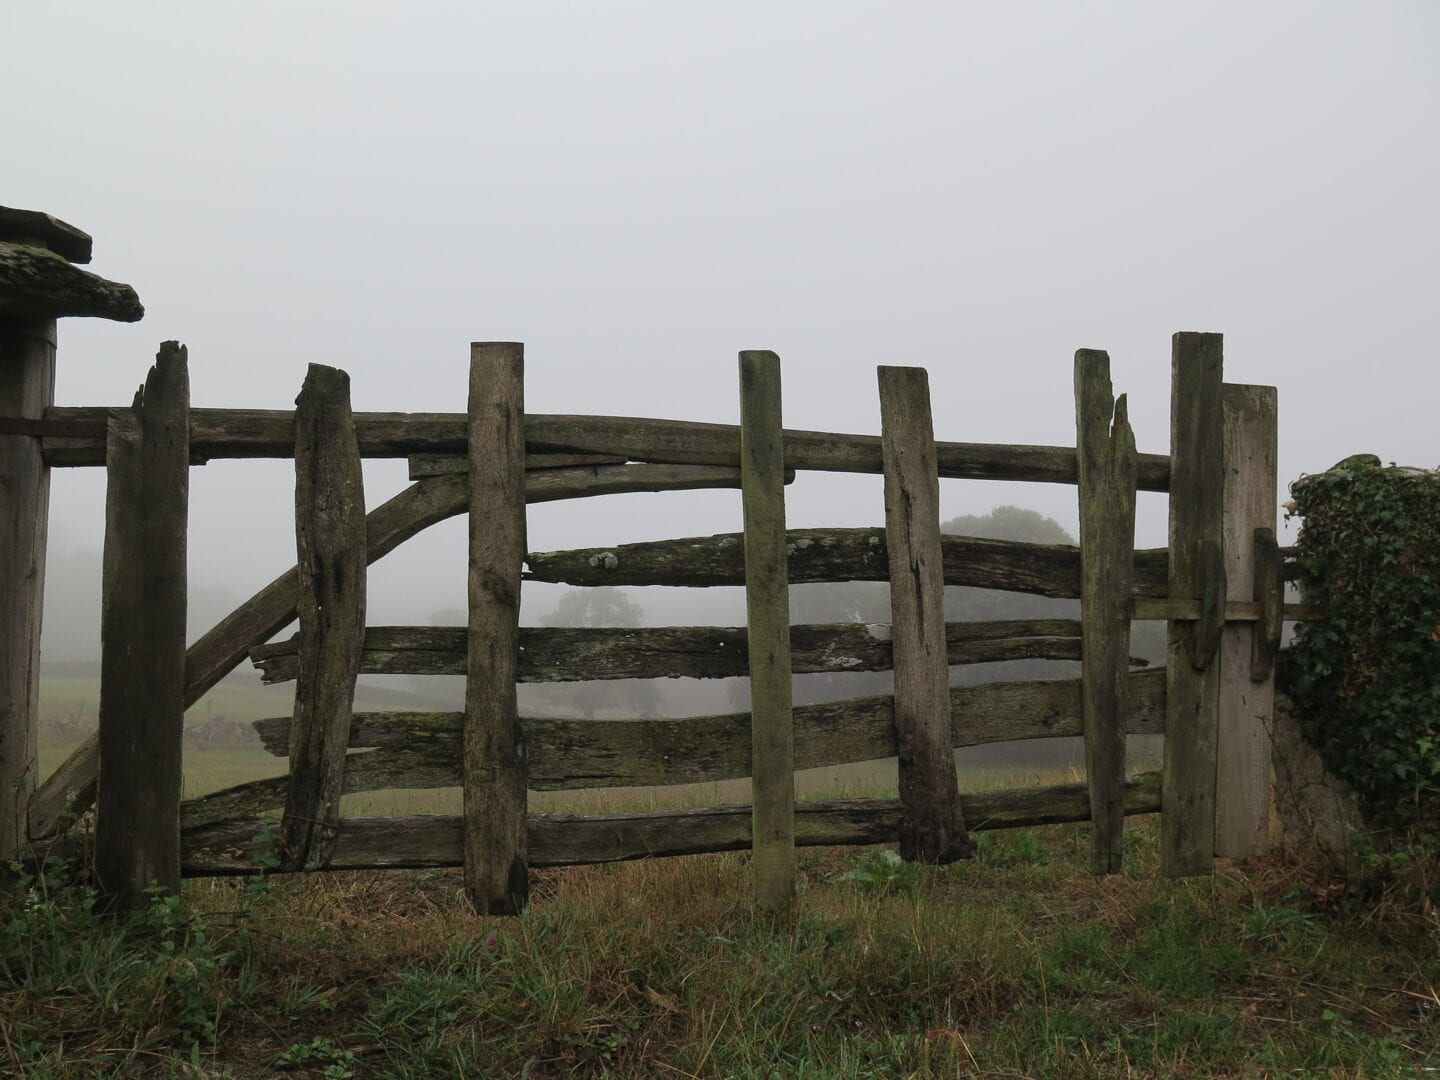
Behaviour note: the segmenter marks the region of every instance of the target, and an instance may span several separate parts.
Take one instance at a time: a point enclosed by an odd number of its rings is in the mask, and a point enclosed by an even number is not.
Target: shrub
[[[1440,798],[1440,472],[1383,466],[1369,455],[1350,458],[1325,473],[1302,478],[1293,485],[1290,512],[1304,519],[1298,540],[1299,584],[1305,601],[1325,605],[1328,617],[1299,625],[1284,680],[1306,735],[1333,773],[1353,786],[1369,819],[1387,829],[1407,829],[1433,821]]]

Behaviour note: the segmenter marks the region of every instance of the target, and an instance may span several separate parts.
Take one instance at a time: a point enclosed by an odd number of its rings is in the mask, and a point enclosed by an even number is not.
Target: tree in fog
[[[550,627],[637,627],[641,625],[644,613],[639,605],[619,589],[611,587],[572,588],[565,593],[554,611],[540,619],[540,625]]]
[[[654,680],[623,679],[541,684],[521,687],[528,702],[542,709],[577,711],[589,720],[602,710],[648,717],[659,715],[660,695]],[[540,619],[540,625],[550,627],[640,627],[645,613],[640,605],[619,589],[610,586],[569,589],[561,598],[555,610]]]

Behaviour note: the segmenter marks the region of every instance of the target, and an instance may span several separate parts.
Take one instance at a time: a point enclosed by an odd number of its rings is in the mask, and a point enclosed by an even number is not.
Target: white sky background
[[[95,235],[94,271],[136,285],[149,314],[134,327],[74,319],[61,326],[59,404],[127,403],[162,338],[187,342],[196,406],[289,408],[311,360],[346,368],[357,410],[463,410],[470,340],[525,341],[528,409],[736,422],[737,350],[773,347],[783,361],[787,426],[878,433],[877,362],[926,366],[941,440],[1073,443],[1072,360],[1076,347],[1108,348],[1143,451],[1167,450],[1170,333],[1184,329],[1223,331],[1228,380],[1279,385],[1281,483],[1360,451],[1418,466],[1440,464],[1435,319],[1440,303],[1440,5],[1432,3],[980,4],[199,4],[11,2],[1,8],[0,203],[50,211]],[[215,463],[192,473],[191,581],[247,595],[294,560],[290,463]],[[532,550],[738,530],[739,492],[620,497],[531,509]],[[371,622],[422,621],[436,608],[463,606],[463,522],[453,521],[408,545],[372,570]],[[883,519],[879,479],[802,474],[788,504],[792,526],[875,524]],[[104,478],[88,470],[57,473],[53,493],[54,544],[99,549]],[[945,517],[1016,502],[1076,527],[1073,487],[945,482]],[[367,467],[372,506],[404,485],[403,462]],[[1164,544],[1164,497],[1142,498],[1140,544]],[[527,619],[555,602],[538,594]]]

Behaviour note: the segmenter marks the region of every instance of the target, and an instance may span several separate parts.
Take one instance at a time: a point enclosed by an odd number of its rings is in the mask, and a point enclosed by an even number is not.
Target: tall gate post
[[[1200,601],[1199,619],[1170,619],[1168,630],[1166,714],[1162,792],[1161,865],[1163,874],[1174,877],[1204,874],[1212,871],[1215,848],[1215,814],[1220,663],[1217,656],[1224,625],[1226,589],[1221,543],[1223,480],[1223,404],[1222,335],[1213,333],[1180,332],[1172,338],[1171,477],[1169,500],[1169,596],[1172,601]]]
[[[894,709],[900,798],[903,806],[899,853],[906,859],[941,865],[974,855],[977,847],[967,833],[958,792],[950,698],[939,509],[939,487],[927,372],[923,368],[878,367],[887,552],[891,597],[894,682]]]
[[[72,315],[90,315],[135,322],[144,312],[132,290],[77,269],[70,264],[90,262],[92,244],[89,235],[44,213],[0,207],[0,866],[9,861],[28,840],[28,803],[36,785],[40,647],[49,501],[49,471],[40,454],[45,409],[53,403],[56,356],[56,319]]]
[[[1082,663],[1082,713],[1087,783],[1092,817],[1092,870],[1102,875],[1122,870],[1123,848],[1127,696],[1131,633],[1130,610],[1133,575],[1137,458],[1125,397],[1114,399],[1107,353],[1094,350],[1078,350],[1074,361],[1081,571]]]
[[[99,783],[96,808],[95,875],[105,908],[121,913],[143,910],[150,901],[146,891],[152,884],[176,893],[180,885],[180,835],[181,767],[185,698],[189,436],[189,385],[186,348],[175,342],[165,342],[132,409],[113,410],[107,436],[107,489],[102,601],[102,652],[99,715]]]
[[[280,832],[284,869],[322,869],[328,861],[336,843],[355,688],[364,646],[367,578],[367,535],[362,465],[353,423],[348,373],[332,367],[312,363],[296,402],[295,505],[297,548],[298,675],[290,743],[290,778]]]
[[[501,342],[472,344],[469,397],[469,469],[470,479],[467,676],[463,737],[464,878],[474,909],[480,914],[517,915],[528,903],[527,796],[527,757],[517,712],[518,632],[522,565],[526,550],[525,449],[522,344]]]
[[[751,681],[752,805],[752,839],[755,901],[760,910],[784,916],[793,908],[796,884],[794,765],[787,547],[785,509],[780,360],[772,351],[746,351],[739,354],[741,462],[748,656]]]
[[[48,524],[49,471],[41,459],[38,437],[0,434],[0,610],[0,865],[7,863],[27,840],[27,805],[37,783],[39,667]],[[38,419],[53,401],[55,369],[56,320],[13,320],[0,321],[0,414],[9,417]]]
[[[1269,849],[1270,772],[1271,752],[1268,732],[1274,701],[1274,667],[1262,657],[1271,630],[1262,619],[1253,623],[1227,623],[1222,637],[1217,748],[1216,855],[1241,859]],[[1223,539],[1228,601],[1262,601],[1262,609],[1279,610],[1265,593],[1283,586],[1268,579],[1279,560],[1273,533],[1277,501],[1277,393],[1273,386],[1224,385],[1224,472]]]

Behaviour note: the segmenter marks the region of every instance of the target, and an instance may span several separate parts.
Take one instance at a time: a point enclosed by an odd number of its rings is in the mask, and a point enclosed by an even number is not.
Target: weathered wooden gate
[[[1095,871],[1120,870],[1124,814],[1162,811],[1162,869],[1172,875],[1207,873],[1215,857],[1258,853],[1268,841],[1268,720],[1285,576],[1272,528],[1276,503],[1274,389],[1223,384],[1220,335],[1181,333],[1173,338],[1171,455],[1138,454],[1103,351],[1075,355],[1076,446],[1005,446],[934,441],[926,376],[921,368],[879,368],[880,437],[783,430],[778,357],[768,352],[741,353],[739,425],[524,413],[522,346],[497,342],[472,346],[467,414],[351,414],[346,374],[313,364],[293,412],[190,409],[184,348],[167,342],[132,408],[48,408],[53,430],[106,432],[40,440],[49,466],[105,465],[108,471],[101,731],[38,789],[29,806],[30,836],[42,841],[96,797],[96,875],[117,907],[135,907],[152,881],[174,888],[182,874],[253,873],[276,857],[283,869],[460,866],[480,911],[514,913],[526,902],[528,868],[751,848],[758,905],[782,911],[793,901],[796,845],[899,842],[906,858],[941,863],[970,853],[969,830],[1092,819]],[[298,562],[190,647],[183,648],[187,469],[217,457],[294,457]],[[249,656],[275,679],[298,679],[294,715],[258,724],[267,748],[290,757],[290,775],[180,801],[182,712]],[[739,487],[745,528],[738,534],[547,553],[525,552],[525,503],[613,493]],[[747,588],[747,628],[547,629],[518,627],[521,578],[578,585],[742,585]],[[433,523],[468,512],[470,530],[468,627],[365,627],[365,567]],[[672,720],[574,720],[517,716],[516,681],[750,675],[752,713]],[[1079,548],[940,535],[939,476],[1077,484],[1081,526]],[[982,742],[1081,735],[1086,739],[1086,784],[973,794],[957,791],[953,749]],[[528,813],[527,790],[674,784],[751,777],[753,805],[592,816]],[[806,469],[885,475],[885,529],[786,530],[783,486]],[[789,582],[889,580],[893,615],[890,625],[789,626]],[[464,712],[351,714],[358,673],[465,673]],[[1006,589],[1081,600],[1081,618],[944,623],[945,585]],[[899,798],[795,802],[795,770],[898,756]],[[460,785],[462,816],[341,818],[339,796],[354,791]],[[792,672],[895,670],[895,695],[792,708]],[[948,665],[1035,657],[1083,660],[1082,678],[950,688]],[[366,514],[360,472],[362,457],[409,456],[413,486]],[[1136,489],[1171,493],[1169,550],[1133,549]],[[1130,620],[1169,619],[1169,659],[1164,671],[1131,671]],[[1126,776],[1125,735],[1165,733],[1164,775]],[[296,638],[264,644],[299,616]]]

